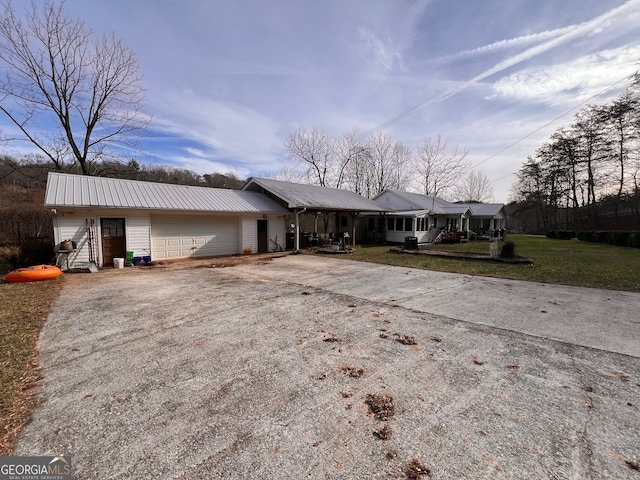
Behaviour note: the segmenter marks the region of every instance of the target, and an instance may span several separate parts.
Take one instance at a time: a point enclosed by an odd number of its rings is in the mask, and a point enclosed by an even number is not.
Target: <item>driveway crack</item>
[[[584,422],[583,427],[579,434],[579,446],[586,457],[587,477],[591,479],[595,478],[593,468],[593,451],[589,437],[589,429],[594,417],[594,400],[590,393],[595,392],[594,388],[585,381],[581,371],[577,364],[575,359],[572,353],[568,353],[572,363],[572,367],[580,384],[580,388],[584,393],[585,399],[581,405],[586,409],[586,418]]]

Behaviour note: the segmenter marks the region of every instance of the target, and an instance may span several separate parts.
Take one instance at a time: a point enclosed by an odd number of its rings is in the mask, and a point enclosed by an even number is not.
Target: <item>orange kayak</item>
[[[5,277],[5,281],[9,283],[25,282],[29,282],[52,279],[61,275],[62,273],[61,269],[55,266],[47,265],[39,265],[30,267],[17,269],[8,273]]]

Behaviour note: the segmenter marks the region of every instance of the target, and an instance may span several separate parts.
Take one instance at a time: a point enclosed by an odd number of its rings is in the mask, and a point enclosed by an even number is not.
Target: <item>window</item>
[[[404,230],[407,231],[412,231],[413,229],[413,219],[411,218],[407,218],[403,219],[405,220]]]
[[[375,220],[373,217],[369,217],[368,222],[368,230],[371,231],[375,229]]]
[[[124,237],[124,219],[101,219],[102,237]]]
[[[404,218],[400,217],[398,218],[396,218],[396,226],[395,230],[398,231],[403,231],[404,229]]]
[[[344,228],[348,226],[348,220],[347,216],[341,216],[340,219],[340,224],[341,228]]]
[[[389,231],[395,230],[395,226],[394,228],[395,223],[395,219],[390,217],[390,218],[387,219],[387,230],[391,230]]]

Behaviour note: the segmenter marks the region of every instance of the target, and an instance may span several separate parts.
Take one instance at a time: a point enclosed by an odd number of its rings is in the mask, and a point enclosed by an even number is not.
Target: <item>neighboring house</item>
[[[391,190],[385,190],[373,199],[381,205],[389,208],[393,212],[384,214],[386,218],[383,225],[374,224],[379,220],[371,218],[368,221],[369,230],[375,229],[379,231],[381,226],[385,229],[384,239],[389,242],[399,243],[404,241],[406,236],[417,237],[419,243],[432,242],[442,230],[453,229],[465,232],[473,232],[478,235],[486,235],[490,237],[502,236],[506,227],[506,212],[503,204],[463,203],[452,203],[434,196]]]
[[[276,240],[284,242],[288,210],[268,196],[257,192],[176,185],[57,173],[49,173],[44,205],[53,211],[54,238],[57,246],[67,239],[75,243],[76,249],[68,255],[69,268],[86,266],[91,260],[99,266],[113,266],[113,258],[126,257],[126,252],[131,251],[138,257],[151,257],[153,261],[191,257],[237,254],[245,252],[268,252],[277,249]]]

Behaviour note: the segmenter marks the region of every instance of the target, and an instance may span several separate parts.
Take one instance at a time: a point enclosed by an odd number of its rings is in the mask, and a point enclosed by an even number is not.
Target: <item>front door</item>
[[[124,218],[101,218],[101,234],[102,244],[103,266],[114,266],[113,258],[126,258],[125,222]]]
[[[268,251],[268,220],[257,220],[258,246],[258,253],[263,253]]]

